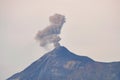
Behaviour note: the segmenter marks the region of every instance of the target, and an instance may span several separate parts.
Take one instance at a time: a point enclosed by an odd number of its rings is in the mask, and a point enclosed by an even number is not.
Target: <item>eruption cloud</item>
[[[54,46],[55,47],[61,46],[60,45],[59,41],[62,39],[59,37],[60,32],[61,34],[61,29],[63,25],[65,22],[65,16],[58,14],[54,14],[54,15],[49,17],[49,19],[50,25],[49,25],[44,29],[42,31],[38,31],[38,32],[35,38],[36,38],[36,41],[37,39],[40,43],[40,46],[43,47],[47,46],[47,45],[52,43]]]

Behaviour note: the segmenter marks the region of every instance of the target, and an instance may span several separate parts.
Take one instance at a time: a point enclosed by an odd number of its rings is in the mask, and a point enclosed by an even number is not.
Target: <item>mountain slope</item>
[[[6,80],[120,80],[120,62],[105,63],[97,62],[85,56],[79,56],[74,54],[68,50],[64,47],[61,46],[56,48],[53,51],[49,52],[33,63],[31,65],[21,72],[16,74]]]

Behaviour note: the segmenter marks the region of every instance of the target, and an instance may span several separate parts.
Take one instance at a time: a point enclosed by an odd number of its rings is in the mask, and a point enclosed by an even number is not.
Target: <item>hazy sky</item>
[[[49,51],[44,49],[39,46],[39,43],[36,42],[34,38],[38,30],[40,30],[44,28],[49,24],[48,20],[49,16],[53,15],[55,13],[59,13],[66,16],[66,22],[63,27],[61,36],[62,40],[60,41],[61,45],[63,45],[73,52],[79,55],[84,55],[88,56],[97,61],[111,62],[112,61],[120,61],[120,0],[0,0],[0,37],[1,35],[0,42],[0,80],[5,80],[3,79],[7,78],[13,74],[22,70],[28,66],[30,64]]]

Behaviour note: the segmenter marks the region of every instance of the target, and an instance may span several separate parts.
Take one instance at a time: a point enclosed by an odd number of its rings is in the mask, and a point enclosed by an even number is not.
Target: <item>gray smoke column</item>
[[[49,19],[50,25],[49,25],[44,29],[40,31],[39,30],[36,36],[36,41],[37,39],[40,43],[40,46],[44,47],[48,45],[49,44],[53,43],[55,47],[61,46],[60,45],[59,41],[62,39],[59,37],[60,32],[61,34],[61,29],[63,25],[65,22],[65,16],[58,14],[54,14],[54,15],[49,17]]]

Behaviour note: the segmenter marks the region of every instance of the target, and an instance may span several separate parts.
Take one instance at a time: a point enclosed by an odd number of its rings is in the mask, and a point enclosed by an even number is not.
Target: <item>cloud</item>
[[[54,14],[54,15],[49,17],[49,19],[50,25],[49,25],[44,29],[42,31],[38,31],[38,33],[36,35],[35,39],[39,41],[40,42],[40,46],[44,47],[48,45],[49,44],[54,44],[55,47],[61,46],[60,45],[59,41],[62,39],[59,37],[60,32],[61,34],[61,29],[63,25],[65,22],[65,16],[63,15],[58,14]]]

